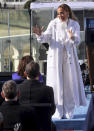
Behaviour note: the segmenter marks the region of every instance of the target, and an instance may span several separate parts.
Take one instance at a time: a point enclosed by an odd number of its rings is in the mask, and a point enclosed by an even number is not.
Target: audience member
[[[54,114],[56,107],[55,108],[54,97],[53,88],[45,85],[42,84],[44,83],[39,82],[39,74],[40,76],[39,69],[39,64],[35,62],[29,62],[31,63],[27,64],[25,71],[25,75],[27,79],[22,83],[18,85],[19,93],[20,91],[19,101],[22,103],[40,104],[44,103],[46,104],[50,103],[52,105],[50,106],[42,106],[44,107],[40,106],[34,108],[36,109],[39,119],[40,119],[40,124],[42,128],[43,126],[44,131],[55,131],[56,129],[55,125],[53,124],[51,120],[51,116]]]
[[[12,78],[13,80],[18,79],[25,79],[24,73],[26,65],[30,62],[33,61],[33,57],[28,55],[27,55],[25,56],[24,56],[20,59],[18,67],[18,71],[17,72],[12,74]]]
[[[33,131],[40,131],[40,129],[38,124],[36,115],[33,109],[33,108],[23,105],[19,104],[18,99],[18,95],[19,95],[16,84],[13,80],[8,80],[10,81],[6,81],[3,85],[1,94],[2,96],[5,100],[0,107],[0,111],[3,115],[4,119],[4,131],[26,131],[28,130]]]
[[[4,81],[0,81],[0,106],[2,104],[4,100],[1,95],[2,90],[2,86],[4,83]]]
[[[4,118],[2,113],[0,111],[0,131],[3,131],[4,125]]]
[[[20,59],[18,67],[18,71],[17,72],[12,74],[12,79],[16,81],[16,80],[24,81],[23,80],[25,79],[25,75],[24,74],[26,66],[29,62],[34,61],[33,57],[29,55],[25,55],[27,56],[24,56]],[[40,81],[43,82],[42,76],[40,74]],[[20,81],[17,81],[18,82]],[[18,84],[19,84],[20,83],[18,83]]]
[[[90,102],[87,113],[86,118],[85,127],[84,131],[94,131],[94,94],[93,92],[92,97],[90,101]]]

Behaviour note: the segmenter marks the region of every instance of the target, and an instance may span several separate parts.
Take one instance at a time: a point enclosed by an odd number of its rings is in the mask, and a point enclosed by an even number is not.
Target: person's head
[[[16,99],[17,100],[18,91],[17,88],[16,82],[12,80],[9,80],[5,82],[2,87],[2,92],[1,93],[2,97],[6,100],[12,100]]]
[[[25,73],[26,73],[27,78],[34,79],[39,79],[40,69],[39,64],[36,62],[30,62],[30,63],[26,65]]]
[[[61,21],[65,21],[69,18],[70,18],[77,21],[77,19],[71,9],[67,4],[63,4],[59,6],[57,10],[57,18],[58,16]]]
[[[27,56],[23,56],[19,62],[18,69],[17,73],[18,71],[18,75],[19,75],[23,78],[25,78],[25,75],[24,74],[26,66],[29,62],[34,61],[32,56],[28,55]]]

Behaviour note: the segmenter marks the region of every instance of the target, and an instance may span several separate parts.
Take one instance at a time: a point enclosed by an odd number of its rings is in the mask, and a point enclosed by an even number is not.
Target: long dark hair
[[[66,4],[63,4],[59,6],[58,9],[61,8],[62,8],[67,12],[69,12],[69,18],[74,19],[72,20],[78,21],[77,17],[76,17],[70,7]]]
[[[29,62],[34,61],[32,56],[28,55],[27,56],[23,56],[19,62],[18,69],[17,73],[18,71],[18,76],[19,74],[22,78],[26,77],[24,75],[24,73],[26,66]]]

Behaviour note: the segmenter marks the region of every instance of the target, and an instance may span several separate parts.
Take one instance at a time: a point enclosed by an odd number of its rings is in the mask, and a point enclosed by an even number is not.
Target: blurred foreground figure
[[[12,80],[10,80],[5,82],[2,88],[1,96],[2,94],[2,96],[5,100],[0,107],[0,111],[3,115],[4,119],[4,126],[3,131],[29,131],[27,130],[34,131],[40,131],[40,129],[39,125],[37,121],[38,121],[36,114],[33,108],[28,106],[29,105],[23,105],[19,104],[18,99],[19,94],[17,88],[16,83]]]
[[[93,92],[90,102],[87,113],[86,120],[85,127],[84,131],[94,131],[94,94]]]
[[[53,88],[49,86],[44,85],[44,84],[39,81],[40,71],[39,73],[40,69],[39,64],[35,62],[29,62],[31,63],[27,64],[25,71],[25,75],[27,79],[22,83],[18,85],[18,87],[20,94],[19,99],[20,103],[24,104],[28,103],[26,104],[36,105],[33,107],[35,107],[37,114],[37,115],[39,118],[40,125],[43,129],[43,131],[56,131],[56,128],[51,119],[52,116],[55,112],[56,107],[55,106],[54,97]]]

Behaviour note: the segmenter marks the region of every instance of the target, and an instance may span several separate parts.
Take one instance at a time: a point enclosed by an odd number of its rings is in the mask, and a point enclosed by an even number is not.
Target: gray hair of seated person
[[[9,99],[14,99],[17,95],[17,87],[16,82],[12,80],[9,80],[5,82],[2,87],[2,92],[3,92],[5,97]]]
[[[25,71],[28,77],[32,79],[37,78],[35,77],[39,76],[40,72],[40,68],[38,63],[36,62],[29,62],[31,63],[27,64]]]

